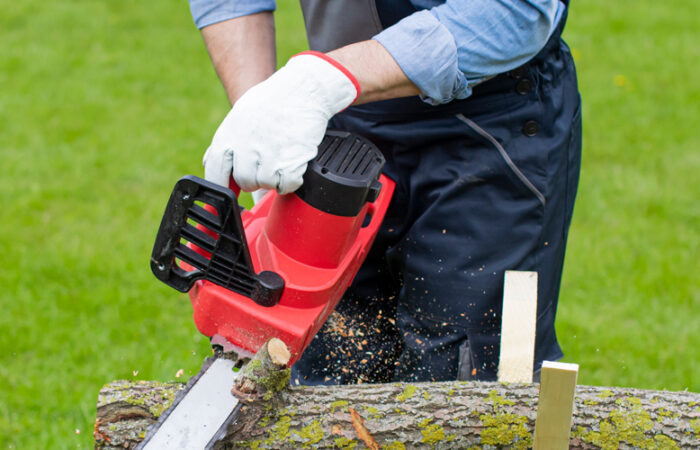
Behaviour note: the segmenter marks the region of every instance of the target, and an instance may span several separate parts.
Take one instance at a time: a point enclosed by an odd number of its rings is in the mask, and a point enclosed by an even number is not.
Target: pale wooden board
[[[544,361],[542,367],[540,389],[535,430],[534,449],[547,450],[568,449],[571,427],[576,383],[579,366],[574,364]]]
[[[516,382],[531,383],[533,374],[536,321],[537,309],[537,286],[538,276],[537,272],[523,271],[505,271],[500,355],[498,374],[498,382]]]

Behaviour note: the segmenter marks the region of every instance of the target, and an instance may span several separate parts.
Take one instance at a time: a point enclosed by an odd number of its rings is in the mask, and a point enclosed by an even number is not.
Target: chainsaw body
[[[297,360],[335,307],[364,261],[388,208],[394,189],[394,182],[380,173],[385,159],[376,147],[364,139],[346,132],[329,131],[324,138],[316,158],[310,162],[301,188],[293,194],[281,195],[271,191],[250,210],[239,213],[236,195],[230,190],[194,177],[183,177],[175,187],[159,230],[151,261],[153,271],[159,279],[181,291],[189,291],[195,324],[200,332],[210,337],[222,337],[235,346],[254,353],[270,338],[277,337],[284,341],[292,355],[291,364]]]

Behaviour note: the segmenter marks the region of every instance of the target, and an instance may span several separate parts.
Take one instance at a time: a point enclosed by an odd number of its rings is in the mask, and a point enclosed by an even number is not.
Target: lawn
[[[196,372],[209,346],[193,327],[188,299],[156,281],[147,267],[153,238],[173,182],[186,173],[201,174],[201,155],[228,106],[185,2],[121,0],[57,2],[0,0],[0,188],[5,200],[0,211],[0,287],[0,448],[91,448],[97,390],[104,383],[117,378],[171,381],[182,368],[184,379]],[[581,364],[580,383],[700,391],[700,207],[700,78],[700,4],[695,0],[656,2],[649,0],[575,0],[566,36],[577,59],[584,109],[584,160],[579,196],[571,231],[557,327],[567,361]],[[279,61],[306,47],[300,12],[292,0],[279,1],[278,25]]]

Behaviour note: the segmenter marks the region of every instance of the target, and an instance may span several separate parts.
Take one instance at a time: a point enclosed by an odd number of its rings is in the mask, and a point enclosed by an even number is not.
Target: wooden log
[[[141,381],[134,382],[124,381],[115,381],[101,388],[98,399],[97,416],[94,429],[95,448],[114,449],[134,448],[145,436],[148,426],[154,423],[157,419],[173,402],[177,394],[185,385],[181,383],[164,383]]]
[[[481,382],[446,382],[440,383],[396,384],[299,387],[284,390],[268,400],[262,398],[246,403],[237,424],[230,429],[220,447],[287,448],[331,448],[364,447],[366,436],[361,441],[351,418],[350,407],[360,416],[367,431],[381,449],[420,448],[532,448],[539,391],[539,384],[505,384]],[[700,394],[688,392],[673,392],[618,388],[577,386],[570,445],[574,449],[605,448],[700,448]],[[95,432],[96,448],[132,448],[159,411],[166,408],[181,385],[149,382],[129,383],[121,381],[108,384],[100,391]]]

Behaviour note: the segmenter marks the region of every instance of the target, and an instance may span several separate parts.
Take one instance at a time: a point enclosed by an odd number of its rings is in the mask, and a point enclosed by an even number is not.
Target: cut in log
[[[330,448],[365,447],[364,441],[358,435],[350,414],[350,407],[360,415],[367,432],[381,449],[422,448],[531,448],[539,391],[538,384],[505,384],[480,382],[433,383],[297,387],[283,390],[267,401],[262,397],[246,404],[237,424],[231,427],[220,447],[289,448]],[[700,394],[688,392],[672,392],[617,388],[577,386],[570,446],[574,448],[700,448]],[[131,448],[158,414],[167,407],[182,384],[112,382],[100,391],[95,432],[96,448]]]

